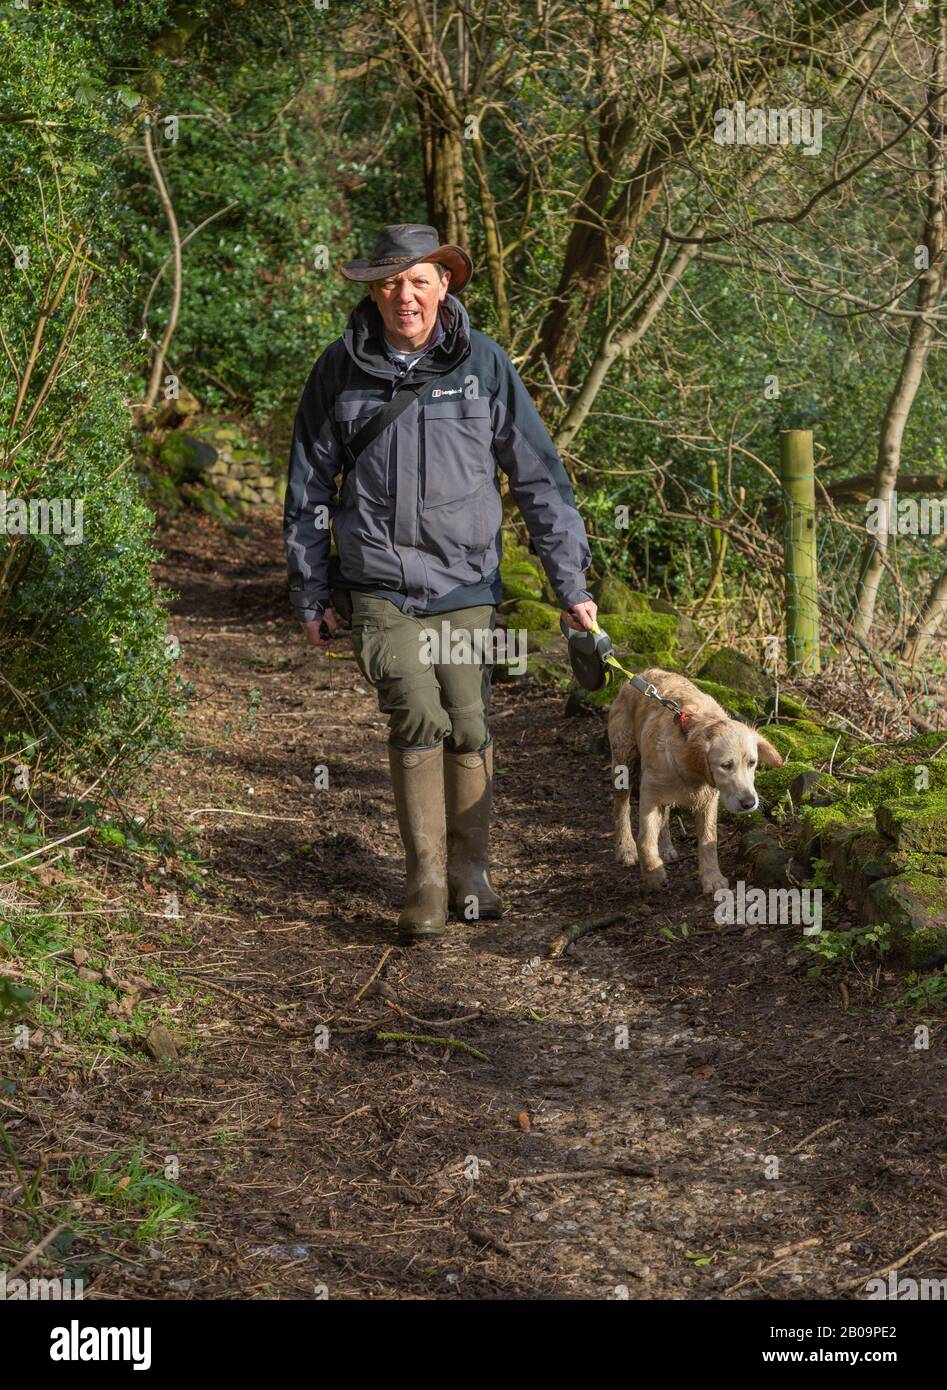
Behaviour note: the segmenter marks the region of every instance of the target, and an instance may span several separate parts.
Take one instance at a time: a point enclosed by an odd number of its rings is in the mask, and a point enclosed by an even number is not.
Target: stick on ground
[[[613,924],[627,919],[628,914],[625,909],[579,923],[576,923],[560,932],[550,943],[547,953],[548,958],[557,959],[563,956],[571,945],[581,937],[593,931],[603,929]]]
[[[462,1041],[451,1038],[426,1035],[417,1035],[388,1032],[380,1032],[376,1034],[376,1039],[380,1041],[399,1041],[425,1043],[452,1048],[466,1052],[481,1060],[488,1061],[487,1056],[483,1053]]]

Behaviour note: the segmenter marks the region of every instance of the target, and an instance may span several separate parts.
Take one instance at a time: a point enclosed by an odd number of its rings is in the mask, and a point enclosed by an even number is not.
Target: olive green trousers
[[[404,615],[391,600],[352,592],[353,653],[361,673],[377,692],[379,708],[389,719],[389,742],[400,748],[431,748],[442,742],[453,752],[480,752],[490,741],[489,721],[493,659],[492,637],[496,610],[491,604],[420,617]]]

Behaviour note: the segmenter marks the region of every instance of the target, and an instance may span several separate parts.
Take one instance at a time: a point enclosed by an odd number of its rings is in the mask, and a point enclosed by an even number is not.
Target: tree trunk
[[[910,629],[901,648],[900,654],[903,660],[913,664],[927,649],[947,617],[947,569],[944,569],[934,584],[917,617]]]
[[[453,77],[424,5],[402,5],[393,26],[398,42],[397,51],[404,65],[417,106],[422,153],[428,220],[437,230],[441,240],[467,247],[469,242],[464,170],[464,145],[462,111]]]
[[[925,314],[937,308],[943,292],[944,218],[944,138],[945,10],[938,5],[936,45],[932,55],[928,98],[930,104],[927,120],[927,211],[923,238],[928,252],[928,266],[918,281],[917,309]],[[934,334],[934,325],[926,316],[913,319],[901,369],[882,422],[875,475],[875,496],[882,502],[881,515],[883,523],[896,486],[905,428],[922,376]],[[870,538],[864,547],[856,590],[852,624],[854,637],[866,642],[871,629],[888,545],[887,525],[882,525],[877,535]]]

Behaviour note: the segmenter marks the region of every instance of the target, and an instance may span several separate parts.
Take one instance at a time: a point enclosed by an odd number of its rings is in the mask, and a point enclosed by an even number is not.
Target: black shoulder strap
[[[392,397],[350,440],[346,449],[347,457],[344,461],[340,485],[340,494],[348,475],[362,452],[375,439],[406,409],[411,402],[429,382],[425,381],[418,381],[408,384],[403,384]]]

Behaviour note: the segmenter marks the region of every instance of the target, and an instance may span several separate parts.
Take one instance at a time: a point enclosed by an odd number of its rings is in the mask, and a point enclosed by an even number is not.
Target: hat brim
[[[473,263],[466,251],[455,245],[445,245],[417,256],[401,258],[383,265],[361,258],[344,263],[340,268],[341,274],[348,280],[364,283],[389,278],[399,274],[417,264],[429,262],[440,262],[451,271],[450,292],[457,293],[465,287],[473,272]]]

